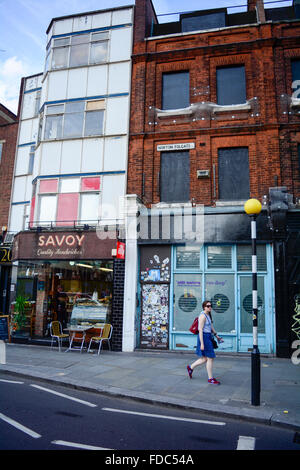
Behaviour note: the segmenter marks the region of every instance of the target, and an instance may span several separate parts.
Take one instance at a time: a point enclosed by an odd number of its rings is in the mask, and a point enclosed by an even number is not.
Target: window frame
[[[191,99],[190,86],[191,79],[190,74],[190,70],[179,70],[175,71],[163,71],[161,77],[161,110],[180,109],[185,108],[190,106]],[[165,87],[164,86],[164,78],[168,76],[176,76],[183,75],[186,74],[187,76],[188,87],[185,91],[188,95],[188,101],[184,101],[183,104],[177,107],[176,106],[170,107],[165,107],[164,100],[165,102],[166,98],[164,91]],[[180,88],[180,84],[177,84],[178,88]],[[169,96],[167,100],[170,100]],[[181,93],[178,95],[181,96]]]
[[[29,151],[28,169],[27,174],[32,176],[34,167],[35,153],[35,145],[31,145]]]
[[[191,167],[191,156],[189,150],[182,150],[177,151],[167,151],[161,152],[160,157],[160,163],[159,184],[159,196],[161,202],[165,202],[170,204],[175,203],[182,203],[189,202],[191,197],[190,177]],[[165,157],[172,158],[172,154],[176,159],[179,154],[182,154],[185,159],[187,160],[188,164],[188,172],[187,185],[184,185],[184,187],[187,187],[187,191],[188,195],[186,199],[182,198],[179,200],[167,200],[163,199],[162,194],[163,190],[163,184],[166,184],[167,180],[163,180],[162,169],[162,162]],[[167,178],[169,179],[171,175]]]
[[[300,98],[300,61],[300,57],[293,57],[291,60],[290,66],[291,68],[291,87],[292,93],[291,93],[293,98],[298,99]],[[299,64],[298,66],[299,70],[299,78],[294,80],[294,68],[293,64],[297,63],[296,62]],[[295,82],[296,86],[292,87]]]
[[[106,105],[106,99],[100,99],[98,100],[91,100],[69,101],[59,104],[50,104],[46,105],[45,113],[43,118],[45,123],[41,125],[41,129],[42,141],[66,140],[70,139],[92,137],[104,135],[104,124]],[[68,118],[71,119],[69,116],[82,115],[81,135],[80,133],[72,135],[65,135],[66,123]],[[96,132],[86,134],[86,123],[91,113],[98,113],[101,117],[100,123],[102,128],[96,129]],[[79,113],[78,111],[70,112],[66,111],[68,105],[75,103],[83,103],[83,108]],[[52,138],[49,136],[51,128],[47,124],[56,118],[57,128],[56,136]],[[98,107],[94,109],[88,109],[90,103],[97,103]],[[48,112],[50,110],[55,111],[55,107],[57,108],[57,112]],[[59,130],[59,137],[57,135]],[[47,127],[49,128],[47,132]]]
[[[244,201],[248,199],[249,199],[250,195],[250,162],[249,147],[245,146],[237,146],[233,147],[219,147],[217,150],[218,172],[218,201]],[[221,197],[220,184],[220,153],[222,150],[227,151],[231,151],[240,150],[243,149],[247,149],[248,165],[248,179],[249,191],[247,196],[243,196],[243,197],[240,196],[233,198],[228,199],[228,197]],[[244,186],[240,185],[239,188]]]
[[[218,65],[216,68],[216,102],[218,105],[225,106],[243,104],[248,101],[247,100],[247,88],[246,69],[246,65],[237,63],[238,64]],[[234,100],[234,102],[223,102],[224,100],[223,95],[221,98],[220,93],[221,89],[220,85],[220,81],[221,81],[218,77],[218,73],[222,71],[228,70],[230,69],[243,69],[244,71],[243,75],[244,81],[244,88],[243,93],[244,91],[244,96],[242,101],[238,101]],[[230,90],[234,89],[232,86]]]
[[[207,273],[216,272],[230,272],[230,273],[234,272],[234,262],[235,262],[234,258],[233,247],[235,245],[229,244],[209,244],[209,243],[205,245],[205,269]],[[208,261],[209,253],[209,248],[212,247],[230,247],[230,252],[231,266],[229,267],[223,267],[209,266],[209,259]]]
[[[110,31],[106,30],[104,31],[96,31],[82,32],[75,34],[71,34],[67,36],[57,37],[53,38],[49,46],[49,51],[46,58],[45,67],[45,74],[50,70],[61,70],[67,68],[71,68],[94,65],[106,63],[108,62]],[[87,50],[86,59],[81,63],[76,63],[71,64],[72,56],[72,47],[73,51],[83,44],[87,44]],[[92,60],[92,49],[94,44],[99,44],[101,43],[106,44],[105,53],[100,60]],[[54,58],[56,54],[55,51],[60,50],[66,49],[65,59],[63,64],[59,66],[54,66]],[[88,40],[76,43],[75,41],[84,36],[88,36]],[[72,43],[73,37],[75,40],[73,44]],[[96,40],[95,36],[100,36]]]
[[[51,192],[51,191],[40,192],[40,185],[38,187],[38,191],[37,195],[38,199],[37,210],[37,225],[46,225],[51,224],[58,227],[67,227],[73,224],[80,224],[82,219],[81,220],[82,195],[93,194],[98,196],[98,208],[100,207],[101,197],[102,189],[101,191],[102,184],[102,180],[101,176],[89,176],[92,178],[99,178],[99,190],[92,189],[88,189],[82,190],[82,179],[90,177],[86,175],[83,176],[81,175],[69,177],[63,177],[63,174],[62,177],[54,178],[47,178],[39,180],[39,185],[42,181],[53,180],[57,180],[57,187],[56,191]],[[77,208],[77,216],[76,220],[67,221],[64,225],[63,221],[57,220],[58,214],[59,195],[69,195],[71,194],[78,195]],[[56,197],[55,206],[55,217],[53,221],[49,220],[45,221],[41,221],[41,201],[43,197]],[[78,191],[62,191],[62,181],[67,181],[74,180],[78,180]],[[96,217],[93,221],[99,220],[99,212]],[[88,219],[84,222],[88,223]]]

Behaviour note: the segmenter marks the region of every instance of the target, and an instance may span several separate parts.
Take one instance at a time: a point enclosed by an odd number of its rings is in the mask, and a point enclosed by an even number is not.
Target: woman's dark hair
[[[203,310],[207,304],[210,303],[211,305],[211,301],[206,300],[206,302],[205,300],[202,304],[202,305]],[[209,315],[211,320],[212,320],[211,312],[208,312]]]

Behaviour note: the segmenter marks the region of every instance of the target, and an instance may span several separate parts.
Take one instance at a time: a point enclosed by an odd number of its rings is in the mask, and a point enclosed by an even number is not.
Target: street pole
[[[258,319],[257,296],[257,264],[256,241],[256,215],[252,214],[251,217],[251,228],[252,250],[252,307],[253,329],[253,348],[251,354],[251,375],[252,379],[251,381],[252,385],[251,396],[251,404],[255,406],[260,406],[260,370],[261,366],[260,361],[260,354],[258,344]]]
[[[256,241],[256,218],[261,210],[261,205],[259,201],[255,199],[249,199],[244,206],[246,212],[251,218],[251,229],[252,251],[252,310],[253,332],[253,346],[251,354],[251,404],[255,406],[260,406],[260,390],[261,386],[260,379],[261,372],[260,355],[258,344],[258,310],[257,297],[258,299],[257,290],[257,264]]]

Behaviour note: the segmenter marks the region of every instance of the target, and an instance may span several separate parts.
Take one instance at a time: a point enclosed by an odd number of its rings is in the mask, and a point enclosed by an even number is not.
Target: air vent
[[[197,177],[198,179],[201,178],[209,177],[210,175],[210,171],[208,170],[197,170]]]

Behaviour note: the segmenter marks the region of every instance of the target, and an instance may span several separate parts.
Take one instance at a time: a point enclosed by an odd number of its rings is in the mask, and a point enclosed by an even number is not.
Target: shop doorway
[[[193,350],[196,346],[196,337],[189,333],[189,328],[195,318],[202,311],[202,300],[210,300],[212,304],[212,314],[215,330],[223,337],[224,341],[219,347],[219,352],[250,352],[253,346],[252,293],[251,246],[203,246],[197,255],[195,247],[175,247],[173,251],[173,273],[171,282],[170,309],[170,349],[181,350]],[[273,277],[272,251],[270,246],[259,247],[258,278],[258,338],[260,353],[275,353],[275,339]]]

